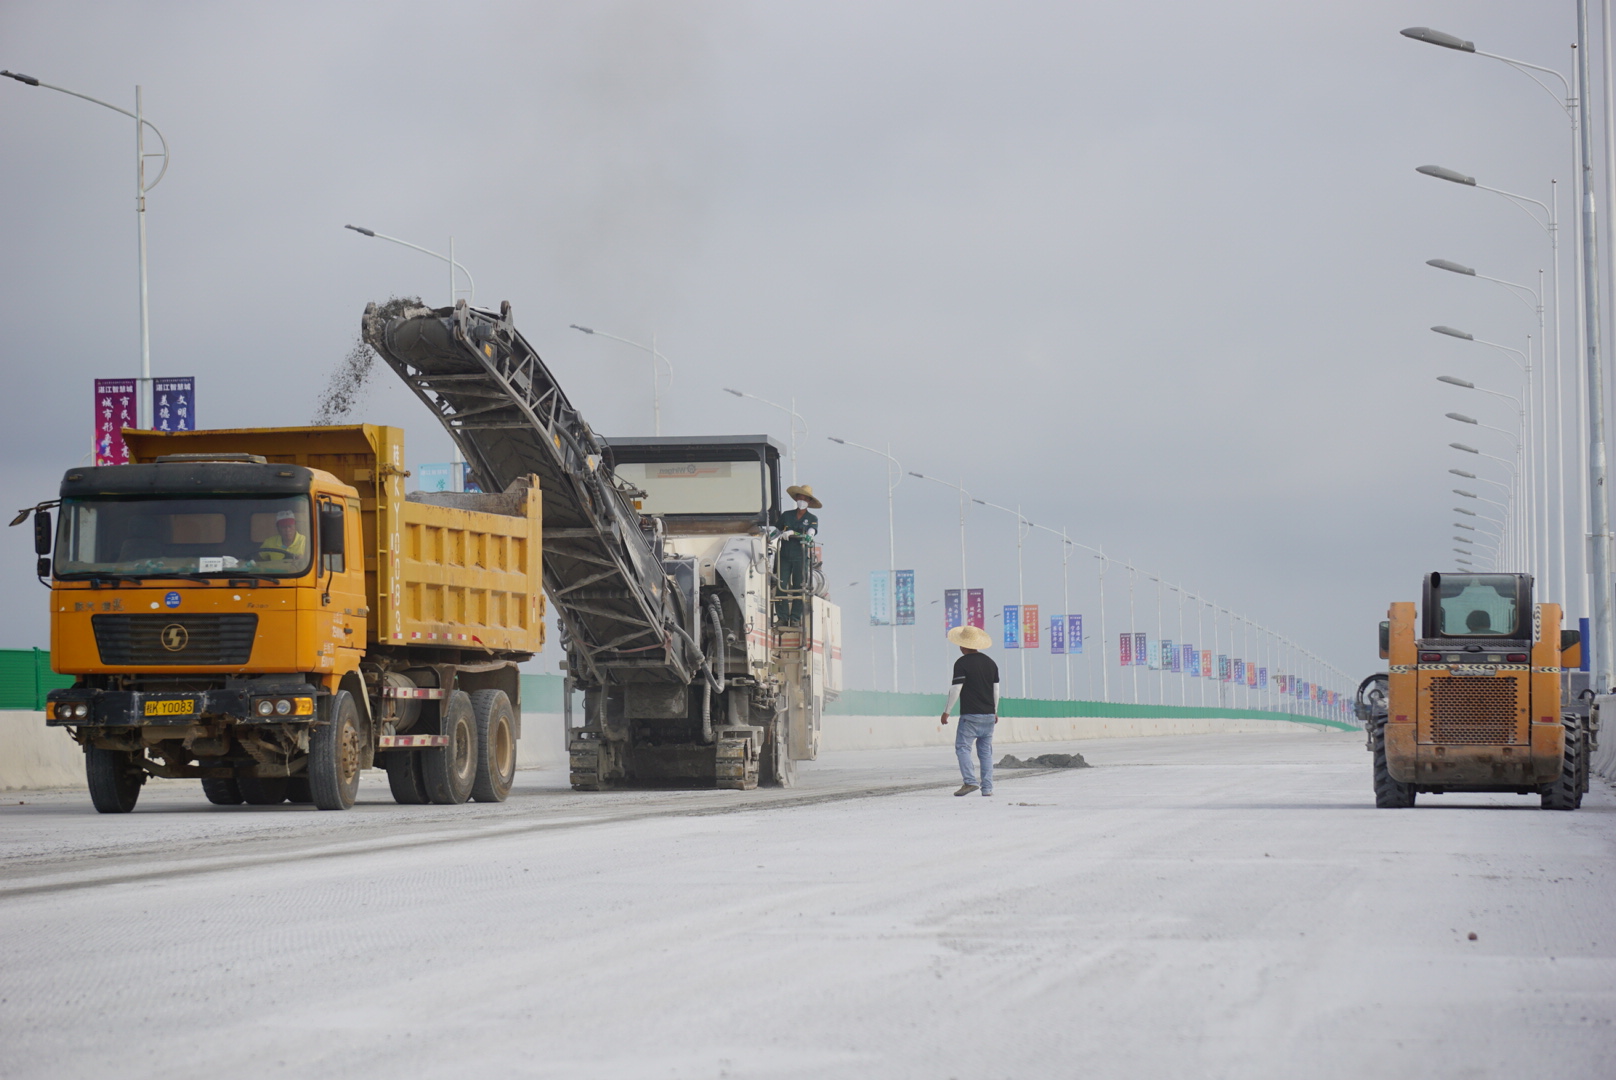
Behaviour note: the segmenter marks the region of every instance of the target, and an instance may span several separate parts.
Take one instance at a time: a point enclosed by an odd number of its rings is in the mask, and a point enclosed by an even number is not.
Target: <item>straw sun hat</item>
[[[805,500],[811,509],[821,509],[823,504],[814,496],[812,487],[808,485],[794,486],[787,487],[786,494],[794,499],[800,498]]]
[[[992,643],[992,639],[983,629],[972,625],[965,625],[952,628],[947,633],[947,639],[955,645],[975,650],[987,649]]]

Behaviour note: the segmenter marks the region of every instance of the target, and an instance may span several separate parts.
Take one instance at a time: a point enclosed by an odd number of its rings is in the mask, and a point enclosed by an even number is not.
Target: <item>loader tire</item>
[[[262,806],[278,805],[286,801],[287,791],[287,779],[283,777],[260,778],[256,777],[239,777],[236,782],[245,804]]]
[[[1577,809],[1581,806],[1583,777],[1587,769],[1587,743],[1579,717],[1567,716],[1562,719],[1564,730],[1564,749],[1560,774],[1556,780],[1542,789],[1539,803],[1543,809],[1568,811]]]
[[[105,749],[92,745],[86,748],[86,778],[94,808],[101,813],[127,813],[133,810],[147,776],[138,763],[140,755],[130,751]]]
[[[396,803],[402,805],[422,805],[429,802],[421,769],[421,755],[417,752],[405,750],[384,751],[384,766],[387,772],[390,790]]]
[[[1416,804],[1416,786],[1395,780],[1390,774],[1386,759],[1384,725],[1383,720],[1374,725],[1372,738],[1373,752],[1373,782],[1377,808],[1409,808]]]
[[[451,805],[464,803],[472,793],[477,768],[477,744],[475,718],[469,695],[457,689],[442,701],[438,734],[448,737],[448,745],[418,751],[421,761],[421,771],[428,800],[434,804]]]
[[[233,778],[202,778],[201,783],[202,789],[209,802],[215,805],[228,806],[241,805],[244,799],[237,780]]]
[[[307,776],[313,803],[319,810],[346,810],[354,806],[364,758],[364,735],[357,705],[348,691],[339,691],[324,701],[325,722],[316,726],[310,734]]]
[[[513,785],[517,762],[514,710],[505,691],[485,688],[470,695],[476,733],[476,766],[471,798],[479,802],[504,802]]]

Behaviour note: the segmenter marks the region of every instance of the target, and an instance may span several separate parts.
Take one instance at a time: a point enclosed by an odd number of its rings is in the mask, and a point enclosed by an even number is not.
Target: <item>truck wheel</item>
[[[138,763],[139,755],[130,751],[105,749],[92,745],[86,748],[86,777],[93,805],[99,813],[128,813],[134,808],[141,788],[146,780],[146,775]]]
[[[1398,782],[1390,774],[1386,759],[1384,725],[1382,721],[1374,725],[1372,740],[1373,750],[1373,781],[1377,808],[1407,808],[1415,805],[1416,795],[1415,785]]]
[[[1564,749],[1560,774],[1556,781],[1544,787],[1540,797],[1540,804],[1543,809],[1570,811],[1580,808],[1582,796],[1582,774],[1586,767],[1584,759],[1587,752],[1587,744],[1579,717],[1567,716],[1562,719],[1564,730]]]
[[[362,733],[357,705],[348,691],[339,691],[325,701],[325,723],[315,726],[310,736],[307,776],[314,806],[322,810],[346,810],[354,805],[361,772],[362,750]]]
[[[790,756],[787,738],[785,717],[782,712],[772,719],[765,733],[760,772],[763,784],[767,786],[790,787],[794,784],[796,765]]]
[[[463,691],[456,690],[442,701],[438,734],[448,737],[448,745],[418,751],[421,761],[421,771],[428,800],[433,804],[448,805],[464,803],[471,794],[477,770],[477,747],[475,717],[469,696]]]
[[[307,775],[288,777],[286,801],[291,804],[305,805],[313,803],[311,783]]]
[[[287,779],[283,777],[240,777],[235,781],[243,799],[247,804],[264,806],[279,805],[287,800]]]
[[[478,802],[504,802],[513,784],[517,761],[514,712],[505,691],[494,689],[479,690],[470,696],[476,731],[476,767],[472,796]]]
[[[235,778],[202,778],[201,783],[203,791],[209,802],[215,805],[228,806],[240,805],[244,800],[239,786]]]
[[[421,755],[417,752],[402,750],[384,751],[384,766],[387,772],[391,792],[396,803],[403,805],[420,805],[428,803],[421,767]]]

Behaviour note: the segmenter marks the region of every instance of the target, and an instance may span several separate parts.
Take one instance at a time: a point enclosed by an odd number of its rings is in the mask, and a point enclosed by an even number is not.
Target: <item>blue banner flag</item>
[[[1065,616],[1051,616],[1049,631],[1050,652],[1055,655],[1062,655],[1066,654],[1065,635],[1065,626],[1066,620]]]
[[[895,574],[895,621],[897,625],[914,625],[916,620],[915,595],[915,570],[897,570]]]
[[[195,396],[195,377],[154,379],[152,384],[153,416],[153,429],[160,431],[196,431]]]
[[[944,603],[945,625],[948,630],[964,624],[961,592],[958,588],[945,590]]]
[[[1165,639],[1162,644],[1163,662],[1163,670],[1180,674],[1181,668],[1179,652],[1174,643],[1171,639]]]
[[[1067,641],[1068,653],[1076,655],[1084,654],[1083,617],[1079,614],[1067,615]]]
[[[1135,632],[1134,637],[1134,648],[1133,653],[1135,666],[1142,666],[1146,665],[1148,657],[1147,634],[1143,632]]]
[[[1268,689],[1268,668],[1259,666],[1257,674],[1257,684],[1259,689],[1264,690]]]
[[[1199,677],[1199,665],[1197,661],[1197,652],[1193,645],[1187,644],[1180,646],[1181,662],[1181,670],[1192,677]]]
[[[1246,679],[1245,666],[1245,660],[1236,658],[1233,662],[1234,671],[1233,674],[1233,681],[1240,683],[1244,683]]]
[[[891,573],[886,570],[873,570],[869,572],[870,590],[870,624],[876,626],[892,625],[891,594]]]
[[[1003,647],[1007,649],[1021,648],[1021,636],[1020,609],[1019,605],[1005,605],[1003,611]]]
[[[416,467],[418,490],[428,492],[447,492],[453,490],[453,482],[452,463],[440,463],[436,464],[421,464]]]

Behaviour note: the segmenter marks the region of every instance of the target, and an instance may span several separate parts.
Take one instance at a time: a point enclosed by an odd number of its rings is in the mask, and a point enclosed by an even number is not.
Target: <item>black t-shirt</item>
[[[963,655],[955,662],[952,683],[962,687],[960,699],[960,715],[975,714],[996,714],[994,687],[999,681],[999,673],[996,663],[983,652],[972,652]]]

